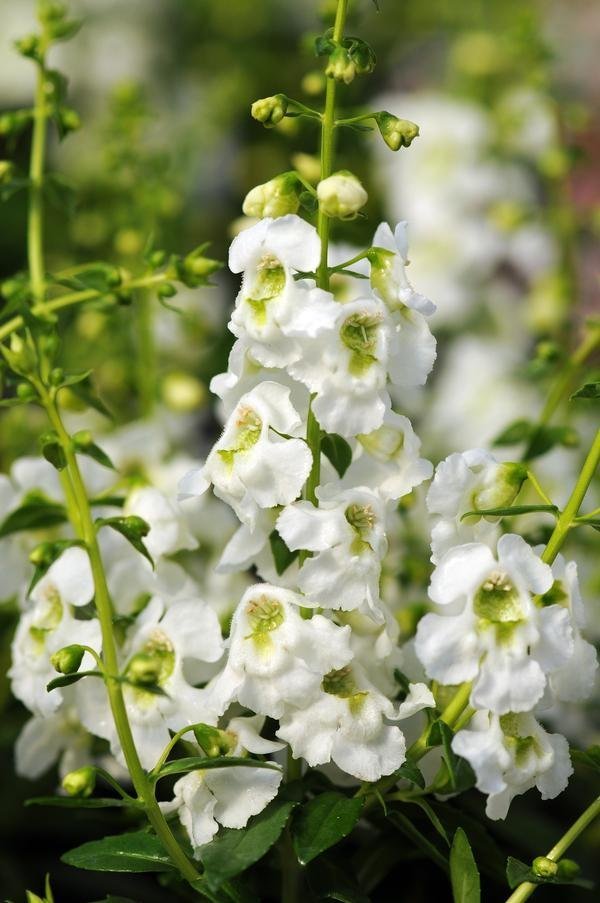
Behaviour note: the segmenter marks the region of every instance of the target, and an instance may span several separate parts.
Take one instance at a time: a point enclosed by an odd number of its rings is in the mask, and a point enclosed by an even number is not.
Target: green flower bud
[[[228,755],[235,746],[235,738],[230,734],[224,731],[202,723],[194,728],[194,733],[196,740],[204,751],[207,757],[213,758],[224,755]]]
[[[409,120],[401,119],[385,111],[382,111],[376,115],[375,119],[382,137],[386,144],[391,150],[396,151],[401,147],[408,147],[419,134],[419,126]]]
[[[325,75],[338,81],[349,84],[353,81],[357,73],[357,67],[347,48],[341,45],[337,45],[330,55],[328,63],[325,70]]]
[[[15,46],[17,50],[21,55],[31,59],[40,60],[40,39],[38,35],[31,34],[15,41]]]
[[[0,135],[15,135],[25,128],[32,118],[31,110],[17,110],[0,116]]]
[[[171,283],[162,283],[157,290],[158,297],[165,299],[173,297],[177,294],[177,290],[175,286]]]
[[[76,450],[84,450],[90,447],[93,443],[93,438],[90,430],[81,430],[76,433],[72,437]]]
[[[57,0],[42,0],[38,4],[38,18],[42,24],[50,24],[65,17],[67,13],[68,9],[66,4]]]
[[[77,797],[86,798],[90,796],[94,790],[96,779],[96,770],[91,766],[85,766],[69,773],[62,779],[62,786],[70,797]]]
[[[35,390],[31,384],[27,382],[19,382],[16,388],[16,394],[18,398],[25,400],[29,400],[35,398],[36,394]]]
[[[58,120],[63,133],[66,134],[78,130],[81,126],[81,119],[77,111],[69,107],[61,107],[58,112]]]
[[[506,507],[510,506],[519,492],[523,483],[527,478],[527,468],[525,464],[514,462],[505,462],[498,465],[493,474],[493,481],[478,492],[473,495],[473,505],[474,509]]]
[[[184,258],[179,260],[177,264],[178,277],[189,287],[196,287],[199,285],[206,284],[211,275],[221,269],[223,265],[221,262],[204,256],[203,252],[208,245],[204,245],[190,253]]]
[[[346,220],[350,220],[355,218],[368,199],[367,193],[358,179],[350,171],[340,171],[319,182],[317,189],[317,193],[320,209],[326,216]]]
[[[58,366],[57,368],[53,368],[49,375],[49,381],[52,386],[59,386],[62,382],[64,378],[64,370]]]
[[[570,859],[561,859],[558,863],[558,877],[562,879],[572,880],[578,876],[581,870],[577,862]]]
[[[552,860],[544,856],[538,856],[533,861],[532,866],[532,870],[535,875],[541,878],[551,878],[556,876],[558,872],[558,864]]]
[[[261,185],[256,186],[247,194],[242,207],[243,211],[246,216],[261,218],[270,217],[274,218],[297,213],[299,206],[299,197],[298,193],[299,183],[294,172],[282,174]]]
[[[149,264],[153,269],[157,269],[161,267],[165,263],[166,257],[166,251],[162,250],[156,250],[151,252],[149,259]]]
[[[73,674],[78,671],[85,653],[85,649],[81,645],[74,644],[61,648],[51,656],[51,662],[55,670],[63,674]]]
[[[26,376],[35,372],[37,364],[37,354],[34,346],[30,341],[22,339],[19,335],[13,334],[11,337],[10,348],[2,347],[2,352],[7,362],[13,371],[21,375]]]
[[[270,128],[276,125],[283,119],[286,114],[288,105],[288,100],[286,96],[282,94],[277,94],[272,96],[260,99],[254,102],[251,107],[251,114],[253,118],[262,123],[265,127]]]
[[[144,653],[137,653],[130,661],[127,667],[126,674],[127,680],[133,685],[142,687],[146,686],[155,685],[159,680],[161,673],[161,662],[157,657]]]

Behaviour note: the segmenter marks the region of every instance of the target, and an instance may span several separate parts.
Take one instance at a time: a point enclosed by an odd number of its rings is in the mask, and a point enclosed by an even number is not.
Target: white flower
[[[320,614],[307,621],[301,617],[299,610],[304,598],[288,590],[267,584],[257,584],[245,592],[232,619],[228,660],[224,669],[208,688],[214,708],[221,714],[234,699],[255,712],[277,718],[281,716],[286,704],[302,705],[318,690],[324,674],[333,669],[343,667],[352,657],[350,646],[350,628],[337,626]]]
[[[174,786],[174,800],[169,803],[161,803],[161,809],[166,813],[177,811],[180,820],[187,832],[197,857],[199,848],[210,841],[216,833],[220,824],[228,828],[243,829],[250,817],[259,813],[276,795],[282,779],[282,771],[273,768],[231,767],[193,771],[178,780]],[[259,734],[264,718],[260,716],[231,719],[226,732],[232,743],[228,755],[239,756],[249,752],[264,754],[281,749],[285,744],[263,739]]]
[[[573,702],[580,701],[590,696],[594,686],[598,669],[598,659],[595,647],[581,636],[581,631],[586,622],[584,605],[579,588],[576,562],[572,561],[566,562],[562,555],[558,555],[552,566],[554,583],[543,599],[544,604],[556,603],[569,611],[574,640],[572,654],[565,664],[550,674],[549,681],[553,695],[561,701]]]
[[[573,653],[573,634],[568,610],[558,605],[537,605],[531,595],[547,593],[553,582],[552,571],[518,535],[506,534],[499,539],[497,561],[487,546],[475,543],[458,546],[444,555],[433,574],[429,591],[431,599],[448,610],[448,614],[427,614],[418,624],[415,649],[429,677],[445,684],[456,684],[473,680],[471,702],[474,707],[489,709],[498,714],[531,710],[541,698],[547,682],[547,675],[561,668]]]
[[[431,536],[432,560],[436,564],[445,552],[454,546],[476,540],[493,546],[499,534],[499,529],[496,518],[491,521],[484,517],[471,517],[461,520],[462,515],[471,510],[487,508],[504,507],[512,503],[527,476],[527,468],[524,464],[501,463],[485,450],[476,448],[460,453],[453,453],[438,465],[427,496],[427,506],[430,513],[436,516]]]
[[[408,418],[389,410],[385,413],[382,425],[370,433],[357,435],[358,445],[353,460],[341,481],[342,487],[347,488],[351,486],[366,486],[374,490],[385,500],[396,500],[406,495],[432,475],[432,464],[427,460],[419,457],[421,442],[416,435]]]
[[[320,210],[328,216],[345,220],[354,219],[359,211],[366,203],[368,199],[368,195],[361,183],[353,174],[347,171],[338,171],[317,184],[317,194]]]
[[[21,534],[17,533],[0,539],[0,557],[2,561],[2,584],[0,588],[0,602],[10,601],[13,597],[18,597],[20,602],[23,592],[23,586],[26,582],[30,567],[26,545]],[[10,479],[4,475],[0,474],[0,517],[3,522],[8,516],[19,504],[19,494]]]
[[[302,356],[302,347],[296,338],[313,338],[323,330],[331,326],[337,314],[337,306],[331,294],[322,290],[307,280],[294,280],[294,271],[311,272],[317,268],[320,256],[320,243],[315,229],[298,216],[288,215],[274,220],[267,218],[239,234],[231,245],[229,259],[230,270],[243,273],[243,281],[230,322],[230,330],[238,337],[243,336],[253,357],[265,367],[284,367]]]
[[[253,527],[260,509],[289,503],[299,495],[312,467],[312,455],[304,440],[294,438],[286,439],[280,433],[288,435],[300,426],[301,422],[289,399],[289,389],[272,382],[264,382],[242,397],[226,423],[222,436],[213,447],[203,467],[188,474],[180,483],[180,494],[184,498],[202,494],[212,482],[216,495],[228,502],[242,521]]]
[[[478,789],[488,795],[486,814],[490,819],[505,819],[512,799],[535,786],[540,792],[543,799],[552,799],[564,790],[573,771],[569,755],[569,745],[561,734],[548,734],[530,713],[507,713],[500,716],[483,711],[476,713],[471,722],[471,729],[459,731],[452,740],[452,747],[455,753],[465,758],[475,771]]]
[[[87,645],[99,652],[101,645],[101,632],[98,620],[75,619],[71,608],[87,605],[93,597],[94,585],[89,560],[86,552],[76,546],[66,550],[51,566],[31,591],[32,605],[21,616],[12,645],[12,664],[9,671],[14,695],[36,714],[49,715],[57,709],[63,699],[63,692],[59,687],[47,693],[46,684],[58,675],[51,663],[51,656],[60,649],[71,644]],[[80,668],[86,670],[94,668],[95,663],[90,653],[85,653]]]
[[[399,727],[389,725],[386,721],[407,717],[425,707],[435,705],[433,697],[424,685],[414,685],[409,697],[396,711],[392,702],[370,683],[359,666],[351,665],[332,671],[324,676],[321,685],[322,693],[312,702],[305,702],[301,708],[288,708],[281,720],[277,736],[289,743],[296,758],[303,757],[311,767],[332,761],[344,771],[360,780],[371,782],[396,770],[405,761],[405,739]]]
[[[320,506],[316,507],[308,501],[299,501],[283,510],[277,521],[277,530],[291,550],[304,549],[316,553],[301,565],[298,575],[298,587],[308,597],[309,605],[346,610],[360,609],[365,613],[370,612],[378,621],[384,618],[379,609],[379,582],[382,559],[387,549],[385,529],[385,508],[380,498],[370,489],[360,487],[339,492],[321,487],[318,491]]]
[[[65,702],[55,713],[44,716],[36,715],[29,719],[20,732],[15,745],[15,767],[18,775],[34,780],[50,769],[55,762],[59,760],[59,774],[61,778],[66,774],[89,763],[91,751],[91,736],[82,726],[77,716],[76,708],[72,701],[68,701],[69,689],[63,691]],[[72,688],[71,693],[75,693],[77,688]]]
[[[214,611],[201,600],[195,599],[177,602],[167,609],[160,597],[155,597],[148,604],[130,630],[130,634],[123,649],[123,674],[135,683],[139,662],[156,670],[156,684],[163,692],[163,696],[145,689],[141,683],[123,685],[124,696],[131,727],[142,765],[148,769],[152,768],[169,739],[169,730],[175,731],[188,724],[214,721],[215,716],[204,690],[193,688],[185,677],[186,661],[217,662],[222,655],[223,645],[218,619]],[[121,763],[123,759],[116,729],[108,703],[104,686],[100,681],[87,680],[78,699],[80,720],[93,733],[110,741],[113,753]]]
[[[299,182],[295,172],[288,172],[275,177],[267,182],[256,186],[249,191],[244,200],[242,208],[245,216],[258,218],[269,217],[275,218],[297,213],[299,206]]]
[[[436,309],[435,304],[415,291],[406,276],[405,268],[408,264],[408,252],[407,221],[398,223],[393,233],[387,223],[381,223],[376,230],[372,244],[375,249],[383,249],[383,253],[376,251],[370,254],[371,268],[371,283],[374,290],[388,306],[392,310],[404,306],[417,311],[426,316],[433,314]]]
[[[194,549],[198,547],[198,542],[189,531],[182,511],[163,493],[150,486],[135,489],[128,497],[124,509],[124,515],[137,515],[148,523],[150,530],[143,540],[151,556],[155,559],[161,556],[173,554],[183,549]]]

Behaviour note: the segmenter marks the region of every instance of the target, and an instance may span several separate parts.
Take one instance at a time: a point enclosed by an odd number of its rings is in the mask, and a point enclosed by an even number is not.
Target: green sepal
[[[135,549],[147,559],[154,569],[154,562],[152,556],[143,542],[142,537],[146,536],[150,530],[150,526],[142,518],[135,515],[118,516],[96,519],[95,524],[98,529],[104,526],[110,527],[126,538]]]
[[[50,681],[46,686],[47,693],[55,689],[71,685],[88,676],[103,677],[102,673],[97,670],[88,670],[86,671],[80,671],[70,674],[66,674],[58,676]]]

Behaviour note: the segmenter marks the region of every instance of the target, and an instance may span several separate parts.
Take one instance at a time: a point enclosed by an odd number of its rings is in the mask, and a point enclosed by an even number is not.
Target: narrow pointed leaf
[[[314,798],[304,805],[295,817],[292,826],[293,843],[299,862],[304,865],[338,842],[350,833],[360,817],[364,798],[348,797],[338,792],[326,792]]]
[[[173,866],[157,837],[144,831],[135,832],[106,837],[100,840],[88,842],[64,854],[60,859],[66,864],[86,870],[120,872],[160,872],[172,870]]]

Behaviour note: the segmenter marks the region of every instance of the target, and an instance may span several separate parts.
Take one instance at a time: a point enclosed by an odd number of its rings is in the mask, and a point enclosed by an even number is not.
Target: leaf
[[[448,846],[450,845],[446,831],[439,818],[428,802],[424,799],[415,798],[415,799],[406,800],[411,804],[417,805],[425,814],[436,831]]]
[[[22,505],[10,513],[0,525],[0,539],[17,532],[35,530],[55,526],[68,520],[66,510],[63,506],[46,499],[42,493],[32,492],[27,495]]]
[[[419,768],[411,760],[406,760],[395,773],[399,777],[407,780],[416,785],[422,789],[425,789],[425,780]]]
[[[86,405],[96,410],[108,419],[113,420],[113,416],[96,393],[90,378],[85,377],[76,383],[68,386],[69,390],[81,401]]]
[[[575,875],[571,877],[561,876],[558,874],[554,876],[543,877],[535,873],[530,866],[513,857],[509,856],[507,860],[506,875],[510,889],[513,890],[521,884],[527,882],[537,885],[547,884],[548,885],[572,885],[581,887],[587,889],[593,889],[594,885],[593,882]]]
[[[62,808],[89,808],[130,807],[135,806],[135,801],[129,801],[119,797],[108,798],[92,797],[88,798],[64,796],[44,796],[38,797],[30,798],[25,801],[25,806],[48,806]]]
[[[600,773],[600,745],[594,745],[585,750],[581,750],[573,748],[570,750],[572,759],[575,763],[585,765]]]
[[[570,399],[595,399],[600,398],[600,380],[594,380],[596,381],[586,383],[570,396]]]
[[[579,443],[579,435],[573,427],[556,425],[558,426],[541,426],[536,428],[531,438],[527,451],[527,458],[530,460],[544,454],[557,445],[568,447],[576,447]]]
[[[154,569],[154,561],[143,541],[142,537],[147,535],[150,531],[150,526],[141,518],[135,515],[119,516],[105,518],[100,518],[95,521],[97,527],[108,526],[125,537],[135,549],[147,559]]]
[[[60,675],[50,681],[46,686],[47,693],[55,689],[71,685],[88,676],[93,676],[102,677],[101,672],[96,670],[88,670],[86,671],[81,671],[71,674]]]
[[[543,512],[558,513],[558,507],[554,505],[544,504],[538,505],[519,505],[502,508],[475,509],[467,512],[461,516],[461,521],[471,516],[496,516],[500,517],[507,516],[515,516],[528,513]]]
[[[277,530],[273,530],[269,536],[269,542],[277,574],[281,576],[299,555],[298,551],[291,551],[286,544],[280,535]]]
[[[321,450],[329,460],[337,472],[340,477],[343,477],[351,462],[352,458],[352,449],[346,440],[338,434],[323,434],[321,441]]]
[[[514,421],[507,427],[493,440],[492,445],[497,446],[510,445],[517,444],[526,440],[530,437],[534,429],[534,424],[525,419],[519,419]]]
[[[423,852],[425,856],[437,864],[443,871],[448,872],[448,863],[445,857],[413,824],[411,820],[394,808],[387,816],[389,821],[411,840],[417,848]]]
[[[326,792],[315,797],[303,806],[292,822],[292,832],[294,848],[299,862],[305,865],[349,834],[359,819],[365,798],[348,797],[338,792]]]
[[[370,899],[363,891],[348,866],[342,868],[335,863],[327,859],[323,859],[309,867],[308,874],[308,881],[310,889],[317,900],[333,900],[342,903],[370,903]]]
[[[451,883],[454,903],[480,903],[481,897],[480,878],[478,869],[466,834],[460,826],[456,831],[453,840],[449,858]]]
[[[158,872],[167,871],[173,868],[169,858],[157,837],[144,831],[135,832],[106,837],[100,840],[88,842],[62,855],[61,861],[74,867],[96,871],[127,872]]]
[[[159,771],[158,776],[160,778],[170,775],[183,773],[195,770],[205,770],[228,767],[243,767],[266,768],[272,770],[280,770],[276,763],[245,757],[221,756],[211,757],[186,757],[174,760],[165,764]]]
[[[281,834],[296,803],[279,798],[273,801],[258,815],[251,818],[244,829],[223,829],[212,842],[201,848],[201,857],[205,870],[205,878],[211,888],[216,889],[226,880],[237,875],[262,858],[278,839]]]
[[[91,442],[84,445],[77,446],[76,450],[77,454],[85,455],[93,459],[103,466],[109,469],[116,470],[115,466],[108,455],[95,443]]]
[[[458,757],[453,751],[451,747],[451,743],[453,736],[453,730],[443,721],[440,718],[431,725],[427,741],[429,747],[441,745],[443,757],[448,770],[449,782],[451,787],[454,792],[457,788],[457,782],[456,769],[458,761]]]
[[[48,431],[41,436],[40,440],[42,455],[56,470],[61,471],[65,469],[67,465],[65,454],[55,431]]]

